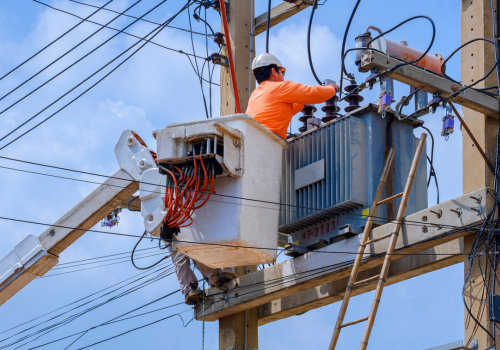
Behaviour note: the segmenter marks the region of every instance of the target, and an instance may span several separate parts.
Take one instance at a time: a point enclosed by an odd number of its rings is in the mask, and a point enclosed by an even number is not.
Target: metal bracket
[[[492,320],[496,322],[500,322],[500,295],[491,295],[490,298],[490,320]]]
[[[284,254],[293,258],[304,255],[306,253],[311,251],[311,250],[305,247],[296,244],[290,243],[285,246],[285,249]]]

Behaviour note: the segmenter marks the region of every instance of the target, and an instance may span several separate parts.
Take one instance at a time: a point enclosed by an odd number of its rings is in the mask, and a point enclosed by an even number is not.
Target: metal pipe
[[[241,114],[241,108],[238,90],[232,53],[231,42],[228,26],[227,15],[225,5],[225,1],[223,0],[220,3],[224,29],[226,40],[226,46],[230,69],[230,73],[233,87],[233,93],[235,98],[236,112]]]
[[[368,33],[370,29],[372,29],[376,31],[380,34],[384,33],[382,31],[382,30],[377,27],[373,26],[368,26],[365,30],[365,34],[367,31]]]

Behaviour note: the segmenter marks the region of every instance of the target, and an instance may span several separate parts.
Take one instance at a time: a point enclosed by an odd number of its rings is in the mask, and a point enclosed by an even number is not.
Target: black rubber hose
[[[271,0],[269,0],[268,3],[267,21],[266,40],[266,53],[269,53],[269,35],[270,29],[271,11]]]
[[[312,23],[314,15],[318,0],[315,0],[312,9],[311,13],[308,27],[307,40],[307,47],[309,63],[311,71],[314,77],[320,86],[322,84],[321,80],[318,77],[314,69],[312,61],[310,43],[311,31]]]
[[[145,230],[143,234],[134,247],[131,254],[131,260],[132,264],[136,269],[141,270],[146,270],[151,268],[157,265],[163,261],[163,260],[167,259],[170,255],[168,255],[164,257],[152,265],[151,265],[147,267],[139,267],[135,264],[134,259],[134,254],[137,247],[144,237],[146,236],[147,232]]]

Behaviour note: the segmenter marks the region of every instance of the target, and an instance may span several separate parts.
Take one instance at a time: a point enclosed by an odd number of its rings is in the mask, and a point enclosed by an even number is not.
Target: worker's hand
[[[338,93],[340,89],[338,85],[333,80],[329,79],[324,79],[323,81],[323,85],[326,86],[331,86],[335,87],[336,91],[336,93]]]
[[[330,83],[329,86],[331,86],[335,87],[337,94],[340,90],[340,87],[335,83]]]

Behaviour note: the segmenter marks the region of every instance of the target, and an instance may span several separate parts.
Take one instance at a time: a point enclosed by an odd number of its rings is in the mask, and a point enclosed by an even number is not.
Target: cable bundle
[[[212,193],[216,193],[214,189],[215,171],[213,164],[210,164],[206,167],[204,163],[201,154],[199,158],[200,167],[197,163],[196,156],[194,156],[192,164],[180,168],[173,166],[174,171],[166,169],[167,177],[167,182],[165,190],[165,208],[167,208],[166,214],[164,220],[164,224],[171,228],[177,228],[186,227],[192,224],[192,215],[196,209],[203,207],[209,199]],[[210,188],[206,189],[208,184],[210,184]],[[202,200],[201,204],[197,204]],[[203,198],[206,193],[206,198]],[[185,223],[189,220],[189,223]]]

